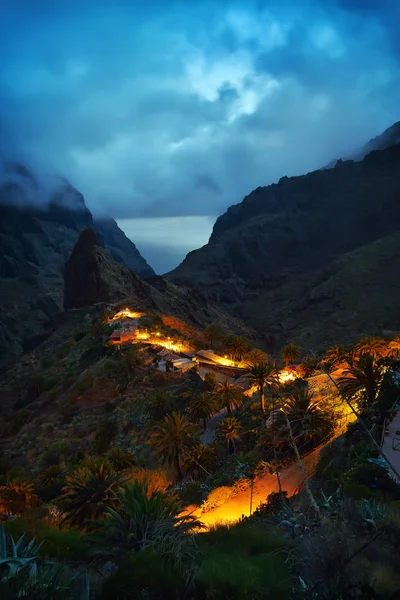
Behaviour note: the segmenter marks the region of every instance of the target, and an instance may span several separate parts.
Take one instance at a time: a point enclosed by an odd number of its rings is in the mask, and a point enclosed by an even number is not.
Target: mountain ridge
[[[89,227],[95,229],[99,237],[111,254],[117,257],[120,263],[126,263],[129,268],[135,267],[141,276],[150,276],[155,273],[112,219],[95,220],[86,205],[83,195],[64,178],[53,178],[48,187],[23,165],[9,162],[4,164],[0,186],[0,283],[2,292],[0,299],[0,361],[7,361],[30,349],[51,331],[55,319],[62,309],[63,299],[63,270],[81,231]]]
[[[273,331],[283,340],[293,339],[312,348],[314,344],[327,346],[334,337],[340,342],[345,342],[349,335],[356,337],[367,329],[353,313],[354,331],[349,332],[348,323],[334,336],[327,325],[325,344],[316,333],[316,317],[318,310],[306,315],[297,311],[298,321],[297,325],[290,316],[297,305],[283,293],[292,283],[296,289],[291,292],[296,297],[306,299],[320,280],[326,280],[331,269],[337,269],[336,259],[396,233],[400,229],[397,223],[400,216],[400,145],[393,145],[381,150],[373,150],[361,161],[337,161],[335,168],[318,170],[298,177],[282,177],[278,183],[256,189],[241,202],[231,207],[217,219],[208,244],[190,253],[176,269],[167,274],[167,278],[180,285],[201,288],[207,297],[239,317],[265,335]],[[374,328],[398,329],[400,322],[393,308]],[[325,302],[324,315],[336,314],[332,291],[332,304]],[[389,278],[382,291],[382,297],[395,285],[388,271]],[[265,318],[264,313],[271,314],[271,319]],[[308,336],[301,333],[305,328],[308,332]],[[314,308],[320,302],[314,299]],[[278,310],[279,305],[286,310]]]

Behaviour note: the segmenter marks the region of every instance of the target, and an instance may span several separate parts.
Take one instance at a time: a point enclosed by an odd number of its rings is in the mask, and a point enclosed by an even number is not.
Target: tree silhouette
[[[338,382],[340,388],[342,392],[346,397],[350,398],[357,394],[357,392],[361,392],[362,396],[358,401],[360,408],[365,408],[372,405],[376,399],[385,371],[385,366],[382,360],[377,358],[372,354],[361,354],[343,373]]]
[[[245,338],[241,337],[232,336],[228,336],[226,340],[226,347],[230,353],[233,360],[241,361],[244,355],[249,352],[250,346],[248,342]]]
[[[116,494],[119,488],[124,482],[124,477],[120,474],[118,474],[109,466],[104,462],[100,464],[93,464],[92,468],[86,467],[80,467],[66,478],[66,484],[63,489],[63,493],[60,499],[60,502],[64,510],[64,521],[71,525],[76,525],[87,527],[90,521],[94,521],[103,517],[108,507],[115,507],[117,503]]]
[[[161,459],[175,468],[178,480],[182,480],[182,473],[181,464],[183,455],[193,443],[194,426],[186,418],[182,413],[174,412],[170,415],[166,416],[164,420],[155,428],[151,436],[150,441],[159,454]]]
[[[262,415],[264,420],[266,419],[265,404],[265,395],[264,391],[266,386],[276,383],[277,374],[275,366],[270,362],[259,362],[250,366],[250,374],[249,379],[252,384],[257,386],[259,395]]]
[[[214,393],[214,397],[216,398],[217,403],[220,408],[226,408],[229,415],[231,413],[232,409],[237,408],[243,403],[243,394],[241,390],[235,385],[230,383],[228,379],[216,385]]]
[[[219,425],[218,429],[225,438],[227,443],[228,451],[230,453],[235,453],[236,449],[235,443],[240,437],[239,433],[241,429],[239,422],[233,417],[228,416],[224,419]]]
[[[188,407],[188,411],[191,418],[195,421],[202,421],[204,430],[206,430],[207,422],[212,416],[216,411],[216,402],[215,398],[212,394],[208,393],[201,393],[194,396],[189,403]]]
[[[362,338],[359,342],[355,347],[356,354],[360,356],[364,354],[368,354],[372,355],[376,358],[382,358],[387,352],[387,344],[383,338],[371,336]]]
[[[184,470],[187,476],[191,477],[196,480],[205,480],[211,473],[215,466],[215,455],[214,448],[205,446],[202,444],[197,444],[192,448],[190,449],[185,459],[184,466]]]
[[[327,411],[320,406],[319,402],[314,399],[307,387],[296,382],[296,384],[288,385],[285,391],[286,393],[284,408],[275,415],[275,421],[281,435],[285,433],[289,434],[287,422],[289,422],[292,434],[294,438],[299,445],[320,440],[334,431],[334,423],[333,416]]]
[[[300,358],[300,351],[299,347],[295,344],[294,343],[290,343],[285,346],[285,347],[282,352],[282,356],[285,361],[286,368]]]
[[[211,350],[213,348],[214,342],[222,338],[223,334],[223,332],[221,328],[218,324],[214,323],[212,323],[204,330],[204,334],[209,342]]]
[[[117,508],[110,507],[106,509],[103,526],[100,531],[91,537],[94,548],[92,554],[110,558],[125,557],[130,552],[138,552],[151,549],[156,550],[162,547],[167,551],[177,550],[176,543],[184,544],[190,530],[200,524],[190,515],[182,514],[184,507],[177,497],[173,495],[167,495],[158,491],[149,494],[145,483],[134,482],[127,484],[118,491],[116,499]],[[176,542],[170,546],[169,542]]]
[[[328,350],[323,358],[323,363],[327,364],[333,367],[346,362],[347,358],[347,351],[345,347],[341,345],[336,345],[328,349]]]

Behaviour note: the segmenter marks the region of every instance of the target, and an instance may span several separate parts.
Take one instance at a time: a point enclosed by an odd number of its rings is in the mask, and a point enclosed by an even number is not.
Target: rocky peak
[[[64,308],[68,309],[89,306],[101,302],[113,302],[128,299],[140,309],[149,308],[153,306],[148,286],[135,273],[124,266],[115,262],[112,258],[100,245],[96,234],[93,229],[89,228],[80,233],[79,237],[70,257],[66,263],[64,271]]]

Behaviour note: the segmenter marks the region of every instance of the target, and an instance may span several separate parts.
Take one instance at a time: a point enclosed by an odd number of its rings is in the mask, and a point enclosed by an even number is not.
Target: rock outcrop
[[[55,317],[63,310],[63,272],[64,266],[72,251],[81,231],[88,228],[94,228],[104,246],[115,256],[118,252],[118,259],[144,276],[151,275],[153,271],[142,258],[134,245],[126,237],[114,221],[95,221],[87,208],[83,197],[68,181],[61,179],[43,183],[25,167],[19,164],[8,164],[3,166],[0,182],[0,364],[6,363],[15,356],[31,349],[53,329]]]
[[[200,291],[184,290],[159,276],[152,277],[143,282],[133,271],[115,261],[108,252],[101,247],[94,231],[89,228],[81,233],[72,253],[65,266],[64,275],[64,309],[80,308],[100,303],[125,302],[137,310],[147,312],[156,312],[178,318],[195,327],[203,328],[213,321],[217,321],[228,330],[252,337],[252,332],[241,323],[222,311],[205,297]]]
[[[93,229],[89,228],[81,232],[71,255],[66,263],[64,271],[64,309],[79,308],[102,302],[107,303],[128,300],[133,303],[141,309],[155,308],[149,292],[149,287],[132,271],[125,266],[118,263],[101,247],[98,239]]]
[[[216,221],[209,243],[200,249],[189,253],[180,266],[166,277],[177,284],[199,289],[210,299],[244,319],[246,323],[265,335],[278,336],[281,341],[292,339],[311,349],[328,346],[331,342],[346,342],[360,335],[388,329],[400,329],[400,319],[397,307],[400,301],[396,259],[400,254],[400,144],[379,151],[370,152],[361,162],[339,161],[334,169],[316,171],[300,177],[284,177],[276,184],[256,189],[240,203],[232,207]]]

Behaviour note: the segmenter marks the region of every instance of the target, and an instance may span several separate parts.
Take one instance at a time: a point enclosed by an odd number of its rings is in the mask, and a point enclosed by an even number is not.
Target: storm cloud
[[[2,0],[0,24],[0,150],[43,170],[65,176],[83,193],[92,212],[106,212],[123,224],[135,219],[154,219],[162,229],[162,218],[207,217],[207,223],[259,185],[266,185],[284,176],[307,172],[349,153],[399,119],[400,93],[400,44],[396,32],[400,19],[398,0],[302,0],[182,2],[59,1]],[[189,219],[181,235],[186,235],[188,243],[168,246],[169,268],[182,258],[182,247],[190,245],[190,227],[195,227],[196,219]]]

